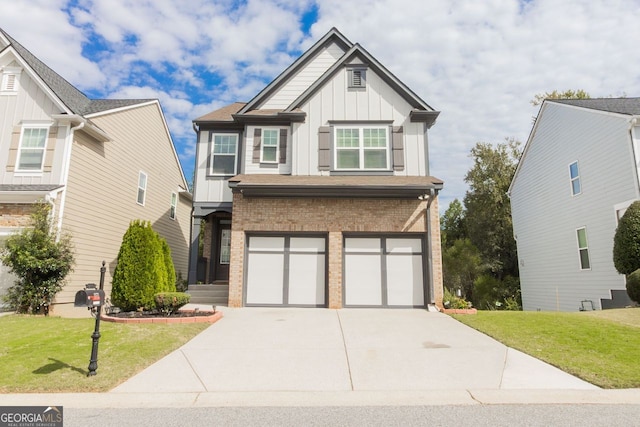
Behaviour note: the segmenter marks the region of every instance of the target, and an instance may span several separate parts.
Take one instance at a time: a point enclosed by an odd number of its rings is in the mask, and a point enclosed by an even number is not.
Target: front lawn
[[[97,376],[87,377],[95,319],[72,319],[53,317],[10,315],[0,317],[0,393],[31,392],[97,392],[109,390],[182,345],[211,324],[207,323],[157,324],[121,324],[101,322],[99,346]]]
[[[529,354],[600,387],[607,388],[640,388],[640,308],[570,313],[544,312],[488,311],[479,311],[477,315],[453,315],[456,319],[492,337],[508,346]]]

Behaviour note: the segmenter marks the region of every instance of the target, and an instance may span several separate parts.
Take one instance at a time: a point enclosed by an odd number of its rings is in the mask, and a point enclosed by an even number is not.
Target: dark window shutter
[[[283,164],[286,163],[287,147],[287,129],[280,129],[279,150],[279,163]]]
[[[318,145],[319,149],[318,156],[318,170],[330,170],[331,149],[330,132],[330,126],[323,126],[319,128],[318,135]]]
[[[252,162],[255,163],[260,163],[260,159],[261,139],[261,129],[259,128],[255,128],[254,130],[253,151]]]
[[[404,155],[403,132],[403,126],[397,127],[392,127],[392,147],[393,169],[397,171],[401,171],[405,169],[404,160]]]

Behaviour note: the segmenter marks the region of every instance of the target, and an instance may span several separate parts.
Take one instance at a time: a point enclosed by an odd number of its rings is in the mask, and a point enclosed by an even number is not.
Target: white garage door
[[[344,258],[344,306],[415,307],[424,307],[425,303],[424,296],[423,239],[419,237],[349,237],[345,239]]]
[[[322,236],[248,236],[247,248],[246,283],[245,305],[314,306],[325,306],[326,272],[326,237]]]

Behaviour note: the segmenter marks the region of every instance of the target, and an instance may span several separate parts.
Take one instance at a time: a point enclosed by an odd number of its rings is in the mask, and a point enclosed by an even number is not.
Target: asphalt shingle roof
[[[551,99],[547,102],[552,102],[570,105],[597,110],[615,113],[631,115],[640,115],[640,98],[594,98],[590,99]]]

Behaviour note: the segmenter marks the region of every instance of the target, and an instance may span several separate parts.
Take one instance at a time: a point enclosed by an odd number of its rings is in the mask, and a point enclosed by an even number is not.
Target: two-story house
[[[197,133],[196,168],[189,283],[198,281],[198,236],[204,226],[204,265],[201,282],[228,284],[228,304],[232,306],[391,307],[427,307],[442,303],[442,275],[437,195],[444,183],[429,174],[428,131],[439,114],[358,44],[354,44],[333,28],[247,103],[234,103],[193,120]]]
[[[57,297],[55,311],[62,314],[80,313],[72,308],[75,292],[88,283],[97,283],[102,260],[107,262],[106,291],[110,290],[111,278],[122,237],[133,219],[149,220],[170,245],[176,270],[186,276],[188,268],[188,239],[192,200],[158,100],[132,100],[90,99],[46,65],[4,31],[0,30],[0,161],[0,241],[29,224],[32,204],[41,200],[50,203],[57,229],[71,234],[75,250],[75,268],[67,279],[68,283]],[[6,288],[11,280],[3,266],[0,281]]]
[[[613,263],[613,239],[618,221],[628,206],[640,197],[639,169],[640,159],[640,98],[602,99],[546,100],[543,104],[524,150],[509,191],[511,200],[514,234],[517,244],[523,305],[524,310],[545,310],[572,311],[623,307],[631,303],[626,292],[624,276],[617,273]]]

